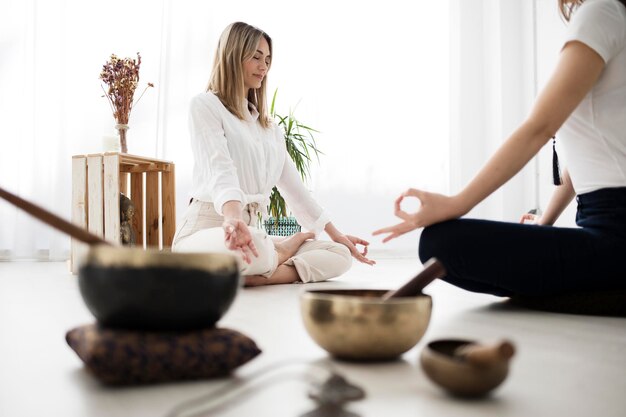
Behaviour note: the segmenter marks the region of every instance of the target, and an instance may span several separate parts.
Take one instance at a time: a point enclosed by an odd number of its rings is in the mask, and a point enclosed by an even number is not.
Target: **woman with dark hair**
[[[220,37],[207,90],[193,98],[190,109],[190,127],[194,164],[192,200],[176,233],[173,244],[173,251],[214,252],[227,252],[237,255],[241,260],[241,272],[248,286],[285,283],[322,281],[340,275],[350,269],[351,257],[368,264],[375,263],[366,257],[368,242],[356,237],[342,234],[330,221],[329,217],[304,186],[292,160],[286,150],[283,132],[269,117],[267,108],[266,79],[272,60],[272,40],[264,31],[245,23],[237,22],[228,26]],[[268,204],[271,190],[276,185],[297,219],[310,232],[297,234],[282,240],[275,240],[256,226],[258,213],[263,213]],[[320,231],[325,231],[333,241],[313,240]],[[366,248],[360,254],[355,245],[362,245]]]
[[[384,242],[423,226],[418,253],[422,262],[436,256],[447,268],[446,281],[467,290],[503,296],[536,296],[626,289],[623,260],[626,249],[626,3],[622,0],[560,0],[559,7],[568,27],[558,64],[552,76],[538,97],[530,115],[511,135],[470,183],[456,195],[446,196],[415,189],[406,190],[395,202],[395,214],[403,220],[399,224],[377,230],[374,234],[387,234]],[[459,218],[513,177],[556,135],[568,166],[559,179],[558,159],[554,158],[555,184],[563,183],[556,188],[547,208],[536,224],[523,224]],[[578,203],[576,222],[579,228],[562,228],[551,226],[575,196]],[[402,211],[401,203],[407,197],[419,198],[421,205],[416,213]]]

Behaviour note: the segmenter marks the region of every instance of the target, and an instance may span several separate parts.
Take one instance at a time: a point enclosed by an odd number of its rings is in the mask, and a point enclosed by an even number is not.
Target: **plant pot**
[[[277,219],[273,217],[269,217],[263,224],[266,231],[269,235],[278,236],[290,236],[296,233],[301,231],[301,226],[297,222],[295,217],[282,217]]]

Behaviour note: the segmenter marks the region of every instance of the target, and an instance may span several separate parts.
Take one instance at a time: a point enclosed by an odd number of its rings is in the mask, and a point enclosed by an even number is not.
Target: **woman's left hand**
[[[382,242],[385,243],[404,234],[414,230],[447,220],[459,217],[468,211],[464,207],[458,198],[443,195],[410,188],[398,197],[394,204],[394,215],[403,221],[395,225],[376,230],[372,235],[387,234]],[[401,206],[404,199],[409,197],[418,199],[420,203],[419,209],[413,213],[409,213],[403,210]]]
[[[332,237],[333,241],[345,245],[350,251],[353,257],[359,261],[366,264],[370,265],[374,265],[376,262],[373,260],[367,258],[368,248],[369,242],[357,237],[349,235],[340,234]],[[359,251],[356,245],[362,245],[364,248],[362,252]]]

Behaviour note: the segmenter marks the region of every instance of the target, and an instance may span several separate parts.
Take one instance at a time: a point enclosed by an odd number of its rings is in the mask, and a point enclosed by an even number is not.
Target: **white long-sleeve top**
[[[222,207],[228,201],[239,201],[244,205],[257,202],[264,211],[268,204],[272,188],[276,185],[299,224],[306,229],[319,233],[330,220],[323,209],[312,197],[302,182],[298,172],[286,149],[283,130],[275,124],[269,128],[263,128],[258,121],[258,111],[250,104],[245,116],[245,120],[240,120],[225,107],[214,93],[208,92],[195,96],[191,101],[189,118],[192,148],[194,160],[192,197],[202,201],[213,203],[217,212],[223,216]]]

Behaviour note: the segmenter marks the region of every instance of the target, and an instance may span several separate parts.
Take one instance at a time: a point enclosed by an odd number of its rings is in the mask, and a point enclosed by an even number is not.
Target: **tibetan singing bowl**
[[[232,255],[208,253],[175,253],[105,245],[91,246],[84,263],[80,267],[78,280],[80,292],[87,307],[102,326],[141,330],[173,331],[212,327],[219,320],[232,304],[241,282],[236,258]]]
[[[430,296],[422,294],[417,296],[396,298],[385,301],[380,298],[388,290],[306,290],[301,295],[301,312],[305,327],[316,343],[332,355],[341,359],[363,361],[387,360],[396,358],[416,345],[425,333],[429,323],[432,307],[432,300]]]
[[[465,397],[478,397],[485,396],[501,384],[507,377],[509,370],[509,363],[514,351],[513,345],[507,342],[499,345],[489,346],[482,346],[473,341],[452,339],[445,339],[429,342],[420,354],[420,365],[430,380],[454,396]]]

